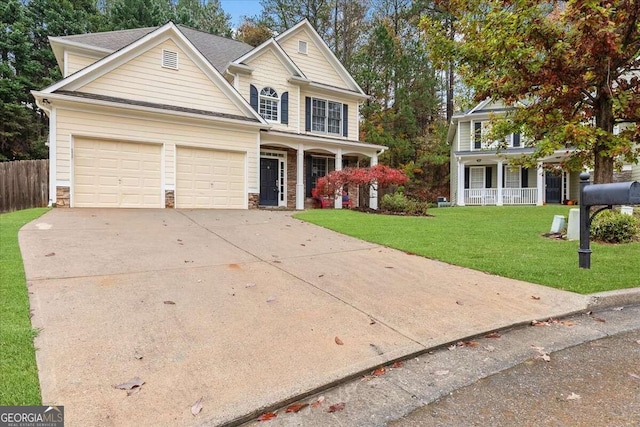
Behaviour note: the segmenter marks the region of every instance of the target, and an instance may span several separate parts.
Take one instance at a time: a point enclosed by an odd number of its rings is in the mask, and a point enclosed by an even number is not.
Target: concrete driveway
[[[226,211],[54,209],[22,229],[19,236],[30,294],[33,326],[42,330],[36,340],[43,403],[65,405],[67,426],[116,426],[139,425],[172,426],[215,425],[245,421],[266,408],[374,368],[382,364],[490,330],[585,309],[587,297],[460,268],[371,244],[293,219],[290,212],[260,211]],[[127,392],[112,387],[136,377],[145,381],[139,392],[127,397]],[[191,406],[202,397],[203,409],[197,416],[191,414]]]

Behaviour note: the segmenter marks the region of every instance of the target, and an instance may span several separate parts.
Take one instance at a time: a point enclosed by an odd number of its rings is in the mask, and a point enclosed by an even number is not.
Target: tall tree
[[[594,181],[600,183],[612,182],[616,161],[636,162],[638,152],[633,146],[640,141],[640,8],[640,0],[568,1],[440,0],[439,4],[456,19],[456,37],[452,39],[444,34],[441,26],[428,19],[423,21],[435,59],[445,62],[454,59],[464,82],[475,90],[477,101],[489,97],[502,100],[515,109],[504,120],[495,122],[493,136],[497,137],[521,129],[536,151],[529,158],[530,163],[557,150],[567,150],[569,157],[565,164],[568,169],[594,168]],[[614,132],[616,125],[622,125],[620,133]]]
[[[227,37],[231,37],[230,15],[224,12],[220,4],[219,0],[209,0],[205,1],[197,0],[178,0],[175,4],[175,12],[172,20],[176,23],[181,24],[206,32]]]
[[[129,29],[159,26],[175,18],[175,15],[172,0],[113,0],[108,6],[107,12],[110,24],[112,29]]]
[[[273,33],[269,26],[269,23],[258,17],[244,17],[244,20],[237,30],[236,39],[255,47],[256,47],[273,37]]]
[[[272,22],[272,29],[276,32],[282,32],[290,28],[304,19],[308,19],[323,39],[327,40],[327,36],[331,28],[331,18],[335,0],[261,0],[260,2],[263,9],[263,16]]]

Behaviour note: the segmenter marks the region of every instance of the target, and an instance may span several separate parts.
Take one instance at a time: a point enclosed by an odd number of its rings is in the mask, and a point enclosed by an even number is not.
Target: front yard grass
[[[41,398],[33,340],[37,333],[31,326],[29,311],[29,303],[23,263],[18,243],[18,232],[21,227],[46,212],[47,208],[40,208],[14,212],[0,215],[0,402],[0,406],[41,405]]]
[[[592,242],[591,269],[583,270],[578,267],[578,241],[563,241],[542,237],[543,233],[549,232],[554,215],[568,215],[570,207],[561,205],[549,205],[540,207],[458,207],[429,210],[433,217],[408,217],[371,214],[346,210],[310,210],[295,215],[295,217],[357,238],[449,263],[507,277],[567,290],[583,294],[640,286],[640,243],[613,245],[600,244]]]

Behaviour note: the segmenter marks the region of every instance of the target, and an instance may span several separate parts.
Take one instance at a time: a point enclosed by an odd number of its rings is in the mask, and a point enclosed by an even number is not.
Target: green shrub
[[[381,201],[381,209],[396,213],[402,213],[419,216],[427,215],[427,211],[429,206],[428,202],[421,202],[407,198],[403,193],[399,191],[393,194],[385,194]]]
[[[640,232],[640,221],[635,217],[630,215],[626,215],[619,212],[605,211],[597,215],[591,226],[591,237],[595,240],[608,243],[627,243],[635,240]]]

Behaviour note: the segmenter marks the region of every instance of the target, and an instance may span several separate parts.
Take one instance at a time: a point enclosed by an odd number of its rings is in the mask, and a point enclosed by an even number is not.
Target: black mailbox
[[[640,204],[640,182],[621,182],[619,183],[587,185],[584,189],[580,203],[588,206],[607,205],[611,205]]]
[[[589,185],[589,180],[590,176],[587,172],[580,174],[580,246],[578,250],[580,268],[590,268],[590,258],[591,252],[589,239],[590,235],[590,226],[593,219],[598,213],[606,209],[611,209],[613,205],[633,205],[640,204],[640,182],[625,182],[606,184],[599,184]],[[592,214],[591,213],[591,206],[602,206]]]

